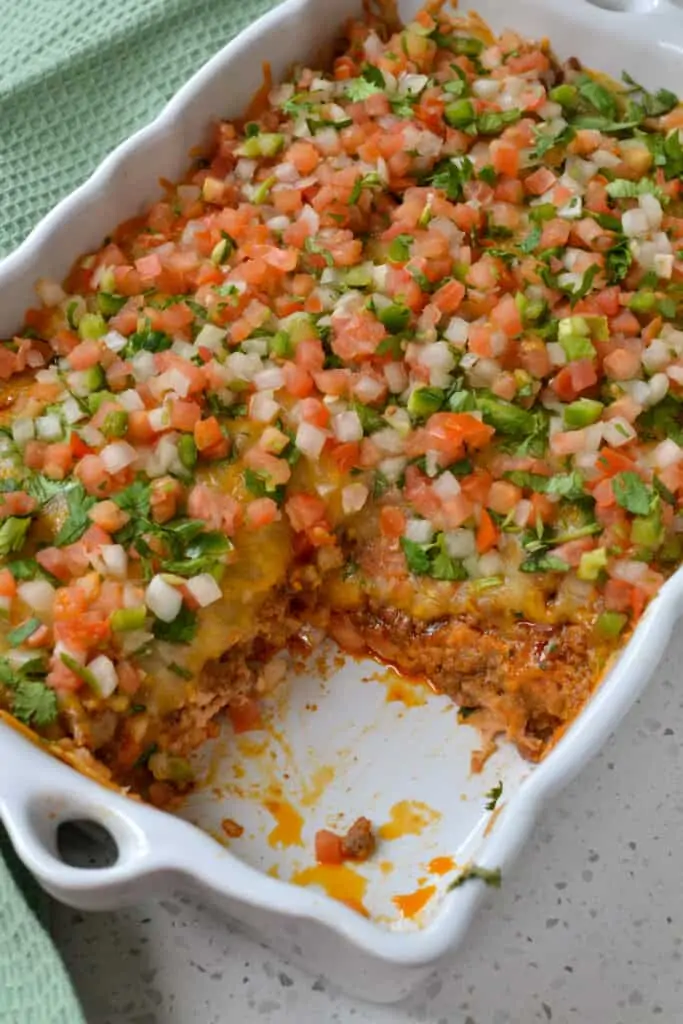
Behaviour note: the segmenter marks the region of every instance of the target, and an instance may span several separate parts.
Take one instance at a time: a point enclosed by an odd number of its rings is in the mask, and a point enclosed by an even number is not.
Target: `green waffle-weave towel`
[[[228,40],[275,4],[277,0],[37,0],[0,0],[0,256],[10,251],[60,198],[80,184],[115,145],[150,120],[188,77]],[[83,1018],[62,965],[43,923],[47,903],[15,861],[0,825],[0,1024],[82,1024]]]

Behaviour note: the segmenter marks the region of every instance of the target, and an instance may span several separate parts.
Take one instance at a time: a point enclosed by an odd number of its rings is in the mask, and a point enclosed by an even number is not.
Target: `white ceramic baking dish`
[[[485,888],[479,881],[445,893],[449,881],[469,861],[506,872],[525,843],[544,802],[564,786],[595,753],[645,686],[664,650],[683,602],[683,569],[670,580],[648,610],[627,648],[586,709],[546,760],[536,768],[524,763],[508,748],[497,753],[480,776],[469,775],[469,756],[477,741],[473,730],[456,724],[454,707],[435,695],[413,708],[386,699],[388,684],[374,665],[350,661],[325,675],[317,662],[269,707],[270,731],[257,742],[227,735],[205,753],[206,784],[187,805],[184,821],[110,792],[47,755],[0,722],[0,815],[21,858],[54,897],[83,910],[108,909],[146,899],[172,887],[196,888],[234,921],[309,971],[322,974],[360,996],[380,1001],[397,1001],[454,951],[465,935]],[[288,0],[216,55],[178,94],[156,121],[121,145],[82,186],[53,210],[14,254],[0,264],[0,336],[10,335],[33,300],[33,282],[41,276],[61,278],[78,255],[97,245],[112,226],[142,209],[158,196],[158,177],[178,178],[186,168],[188,152],[217,118],[240,113],[259,84],[261,61],[270,60],[276,80],[292,62],[320,53],[344,19],[359,10],[359,0]],[[683,4],[648,0],[474,0],[473,6],[498,29],[508,24],[533,37],[549,36],[561,57],[576,55],[589,65],[617,75],[627,67],[648,85],[680,89],[683,54]],[[379,860],[361,868],[367,918],[312,887],[305,888],[283,881],[312,863],[312,833],[326,823],[347,822],[363,813],[381,823],[406,799],[418,824],[392,840],[386,832]],[[119,846],[118,861],[112,866],[87,871],[65,864],[57,853],[57,824],[69,819],[93,819],[108,828]],[[279,787],[287,806],[297,806],[305,819],[299,842],[273,831],[273,805],[262,801]],[[393,897],[432,884],[435,890],[418,917],[401,917]],[[213,838],[225,816],[241,822],[245,832],[227,850]],[[500,778],[505,786],[497,814],[486,811],[484,794]],[[437,855],[454,857],[454,867],[444,875],[429,874],[429,860]],[[418,0],[400,4],[404,17],[418,9]]]

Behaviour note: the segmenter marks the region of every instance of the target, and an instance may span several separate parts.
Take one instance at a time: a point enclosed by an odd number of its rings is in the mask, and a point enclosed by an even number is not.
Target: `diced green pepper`
[[[270,176],[262,182],[260,184],[256,189],[253,195],[253,203],[257,205],[263,204],[268,196],[272,187],[277,182],[277,178],[274,176]]]
[[[373,282],[372,271],[366,266],[360,265],[350,268],[346,273],[345,278],[345,282],[348,287],[355,288],[368,288]]]
[[[408,411],[413,415],[421,417],[427,417],[438,411],[442,407],[445,397],[442,389],[435,387],[421,387],[414,390],[411,394],[408,401]]]
[[[116,401],[116,396],[112,393],[105,389],[101,389],[90,392],[87,397],[86,401],[91,415],[95,415],[101,406],[106,401]]]
[[[562,341],[563,337],[579,335],[602,341],[609,340],[609,328],[607,317],[600,315],[586,315],[563,317],[558,323],[558,340]]]
[[[631,527],[631,540],[633,544],[649,549],[657,549],[663,541],[664,533],[659,509],[647,516],[634,518]]]
[[[603,636],[609,638],[614,638],[620,635],[627,624],[628,618],[626,614],[610,611],[600,613],[596,621],[595,627],[597,632]]]
[[[392,304],[380,310],[377,315],[381,323],[392,333],[397,333],[405,329],[410,318],[410,311],[408,307],[397,303]]]
[[[122,437],[126,434],[128,427],[128,413],[124,410],[116,410],[107,414],[102,425],[102,431],[107,438],[118,438]]]
[[[570,84],[564,83],[550,90],[548,97],[551,102],[559,103],[563,108],[572,109],[576,105],[578,97],[578,91],[576,87]]]
[[[103,315],[92,313],[85,313],[81,318],[78,327],[79,336],[84,340],[95,340],[103,336],[107,331],[107,325]]]
[[[104,370],[102,366],[98,364],[82,372],[82,380],[84,388],[91,392],[97,392],[102,390],[106,381]]]
[[[629,301],[628,308],[633,312],[643,314],[653,311],[657,302],[656,296],[653,291],[646,290],[636,291]]]
[[[599,420],[604,409],[603,405],[600,401],[585,398],[581,398],[576,401],[566,406],[564,410],[564,423],[569,428],[582,428],[591,425]]]
[[[127,300],[127,297],[101,291],[97,294],[97,301],[100,312],[104,317],[108,318],[118,313]]]
[[[197,448],[193,436],[189,434],[183,434],[178,441],[178,456],[181,463],[185,469],[192,470],[195,466],[197,462]]]
[[[569,361],[594,358],[597,353],[589,337],[579,334],[560,336],[559,341]]]
[[[444,116],[448,124],[457,128],[463,128],[471,126],[476,118],[476,114],[474,106],[471,100],[467,99],[460,99],[446,105],[444,112]]]
[[[500,399],[485,395],[476,395],[477,406],[482,413],[484,421],[495,428],[498,433],[516,435],[529,435],[533,433],[536,426],[536,420],[532,413],[518,406]]]
[[[279,133],[261,133],[246,139],[236,151],[238,155],[249,158],[268,157],[273,157],[283,148],[285,140],[284,134]]]
[[[594,581],[598,579],[600,572],[606,568],[607,564],[607,552],[606,548],[598,548],[582,554],[577,571],[578,578],[585,581]]]
[[[146,610],[145,606],[139,606],[135,607],[118,609],[112,613],[110,621],[111,627],[114,631],[129,631],[142,629],[144,627],[146,615]]]
[[[288,359],[292,357],[294,353],[294,348],[290,336],[286,330],[278,330],[272,337],[269,342],[269,348],[271,353],[277,357],[284,359]]]

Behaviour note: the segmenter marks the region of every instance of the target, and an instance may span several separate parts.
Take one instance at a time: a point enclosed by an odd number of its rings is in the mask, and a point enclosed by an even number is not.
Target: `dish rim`
[[[266,875],[237,858],[192,824],[109,790],[51,757],[50,783],[43,780],[47,754],[0,721],[0,747],[22,767],[11,779],[0,777],[0,815],[21,858],[47,890],[66,901],[99,896],[124,899],[131,886],[146,880],[185,877],[216,893],[279,914],[316,921],[350,942],[359,950],[402,967],[429,965],[454,948],[464,935],[486,888],[480,881],[447,894],[430,924],[416,932],[388,931],[327,896]],[[666,646],[683,603],[683,566],[670,578],[650,606],[615,664],[561,741],[524,781],[510,802],[503,805],[478,858],[480,866],[507,871],[531,833],[541,809],[595,755],[646,686]],[[30,274],[33,259],[72,215],[110,186],[132,153],[151,148],[172,129],[175,118],[192,102],[217,71],[226,72],[235,57],[284,22],[306,16],[317,0],[285,0],[249,26],[212,57],[182,86],[154,120],[128,137],[103,160],[86,181],[59,202],[12,253],[0,261],[0,279],[10,283]],[[65,807],[54,814],[63,820],[82,810],[110,828],[119,844],[119,861],[111,867],[86,872],[60,862],[36,819],[50,801],[62,799]],[[589,0],[580,0],[586,21],[613,26],[617,16],[624,27],[641,22],[643,15],[618,13],[592,7],[588,15]],[[647,42],[667,46],[660,32],[675,10],[666,0],[656,12],[659,28]],[[545,6],[561,11],[561,0],[545,0]],[[683,33],[679,20],[676,33],[683,48]],[[539,0],[528,0],[527,6],[539,8]]]

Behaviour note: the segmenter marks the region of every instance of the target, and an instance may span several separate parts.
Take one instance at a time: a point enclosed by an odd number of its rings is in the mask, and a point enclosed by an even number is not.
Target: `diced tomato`
[[[301,400],[298,405],[298,409],[302,420],[324,429],[329,424],[330,415],[328,407],[318,398],[310,397]]]
[[[331,865],[338,865],[342,864],[344,859],[342,841],[341,837],[328,830],[324,829],[316,832],[314,841],[315,847],[315,856],[317,861],[322,864]]]
[[[441,286],[432,296],[431,301],[443,314],[451,314],[455,313],[462,303],[466,290],[464,285],[459,280],[452,280]]]
[[[158,523],[164,523],[174,518],[177,513],[179,504],[184,494],[183,485],[176,479],[169,476],[163,476],[153,480],[150,489],[150,505],[153,520]]]
[[[606,375],[610,378],[616,380],[629,380],[635,378],[640,370],[641,362],[639,354],[637,352],[624,348],[616,348],[603,359],[603,367]]]
[[[483,554],[489,551],[497,543],[499,532],[494,521],[486,509],[482,509],[476,534],[476,544],[478,553]]]
[[[280,518],[280,513],[277,504],[273,499],[266,497],[262,497],[250,502],[246,507],[245,515],[246,525],[253,529],[257,529],[266,526]]]
[[[43,473],[52,479],[61,480],[65,478],[69,473],[73,465],[73,453],[69,442],[58,442],[48,446],[45,455],[45,459],[43,467]]]
[[[361,458],[361,447],[359,442],[345,442],[336,445],[330,449],[330,455],[338,469],[342,473],[347,473],[351,470],[360,466]]]
[[[539,196],[549,191],[555,185],[557,178],[555,174],[549,169],[545,167],[540,167],[524,179],[524,188],[528,195]]]
[[[263,722],[261,714],[260,706],[256,700],[246,698],[238,704],[232,704],[228,706],[227,712],[235,733],[241,733],[258,730],[263,727]]]
[[[16,594],[17,588],[16,581],[10,570],[6,568],[0,570],[0,597],[7,598],[13,598]]]
[[[224,434],[218,421],[214,415],[204,420],[199,420],[195,423],[194,430],[194,439],[199,452],[204,452],[216,445],[225,440]]]
[[[289,497],[285,505],[285,510],[293,529],[298,532],[305,531],[319,523],[325,521],[326,513],[326,507],[324,502],[316,496],[303,493],[299,493]]]
[[[403,535],[405,531],[406,520],[404,514],[401,509],[393,506],[383,506],[380,512],[380,529],[383,535],[388,538],[395,539]]]
[[[185,401],[181,399],[175,399],[170,404],[170,424],[171,428],[179,431],[192,433],[201,416],[201,408],[198,403],[191,401]]]
[[[519,174],[520,164],[520,152],[517,146],[502,139],[496,139],[490,145],[491,163],[498,174],[506,175],[512,178],[516,178]]]
[[[67,360],[72,369],[79,371],[86,370],[95,366],[101,363],[103,354],[103,347],[102,343],[96,340],[88,340],[80,342],[76,347],[71,350],[67,356]]]
[[[515,508],[522,497],[522,489],[509,481],[497,480],[492,483],[488,495],[486,502],[488,508],[501,515],[506,515]]]
[[[314,382],[309,372],[291,361],[283,364],[283,370],[285,387],[289,394],[297,398],[304,398],[311,394],[314,388]]]

